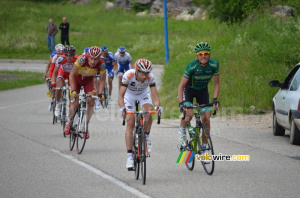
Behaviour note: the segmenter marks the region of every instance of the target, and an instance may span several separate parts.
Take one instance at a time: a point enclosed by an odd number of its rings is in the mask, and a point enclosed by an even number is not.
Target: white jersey
[[[148,86],[151,87],[156,86],[155,79],[154,75],[151,72],[143,83],[138,81],[136,78],[135,71],[135,69],[130,69],[124,73],[122,80],[122,86],[126,86],[127,87],[126,94],[131,94],[138,95],[144,93],[149,92]]]
[[[59,56],[56,61],[55,66],[57,67],[61,67],[65,72],[70,73],[71,73],[72,70],[74,66],[74,63],[77,57],[77,55],[76,55],[73,60],[72,62],[67,62],[65,57]]]
[[[59,56],[60,55],[56,54],[52,57],[52,63],[54,63],[55,64],[57,59]]]
[[[132,59],[129,53],[127,52],[126,51],[123,57],[121,56],[120,55],[118,51],[116,54],[115,52],[115,57],[114,57],[117,62],[119,66],[123,67],[125,66],[129,66],[130,62],[132,62]]]

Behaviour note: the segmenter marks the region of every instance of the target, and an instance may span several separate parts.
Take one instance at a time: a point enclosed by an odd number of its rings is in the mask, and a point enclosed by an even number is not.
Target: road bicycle
[[[203,157],[212,156],[214,155],[214,151],[212,142],[210,134],[207,129],[207,128],[201,120],[201,115],[203,112],[203,108],[206,107],[210,107],[214,105],[212,104],[197,104],[194,106],[184,106],[183,108],[189,109],[193,109],[194,111],[193,113],[196,119],[196,123],[195,127],[192,127],[190,122],[187,126],[189,130],[188,131],[186,138],[186,147],[181,146],[180,150],[183,151],[193,151],[199,156],[203,155]],[[205,171],[208,175],[212,175],[214,171],[214,167],[215,163],[212,159],[211,161],[207,160],[201,160],[202,165]],[[197,155],[195,155],[190,163],[185,163],[186,167],[191,171],[194,169],[195,161],[197,157]],[[202,138],[205,138],[207,146],[204,146],[203,143]],[[213,115],[216,115],[216,109],[214,109]],[[184,115],[182,119],[185,119],[185,112]]]
[[[68,109],[68,104],[67,99],[68,101],[68,95],[69,95],[68,93],[70,89],[70,86],[67,85],[68,81],[68,80],[63,81],[65,82],[65,86],[64,86],[61,88],[58,87],[54,89],[57,90],[62,90],[62,101],[60,107],[61,107],[60,116],[61,125],[63,130],[63,134],[65,138],[66,136],[64,132],[65,126],[68,119],[67,115]]]
[[[144,184],[145,186],[146,180],[146,158],[151,156],[148,152],[147,145],[144,128],[144,119],[143,119],[145,114],[154,114],[158,112],[154,111],[138,111],[138,101],[135,102],[136,110],[137,111],[125,111],[124,115],[123,116],[123,127],[125,124],[125,120],[126,114],[135,114],[135,121],[136,121],[134,133],[134,139],[132,152],[133,152],[134,167],[130,169],[127,170],[132,171],[134,171],[136,180],[140,179],[139,178],[139,172],[141,172],[143,185]],[[158,124],[160,124],[160,118],[161,116],[159,112],[158,117],[157,125]]]
[[[47,93],[48,97],[52,98],[50,100],[50,104],[49,109],[51,113],[51,110],[53,114],[53,118],[52,120],[53,126],[57,121],[57,119],[54,113],[55,111],[55,93],[53,88],[52,90],[51,84],[51,80],[52,79],[48,78],[47,77],[46,82],[48,89]]]
[[[77,97],[80,97],[78,107],[75,113],[73,118],[73,122],[70,131],[69,149],[72,151],[76,142],[77,154],[81,154],[84,148],[88,131],[88,123],[87,104],[87,99],[88,97],[98,99],[98,96],[91,95],[87,94],[78,94]],[[72,103],[76,100],[74,100],[70,102]]]

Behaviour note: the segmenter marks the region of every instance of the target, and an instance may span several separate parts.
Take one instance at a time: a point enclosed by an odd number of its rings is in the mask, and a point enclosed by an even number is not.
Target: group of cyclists
[[[126,50],[124,46],[120,46],[115,54],[109,52],[107,46],[97,47],[99,46],[86,47],[82,55],[76,55],[76,50],[74,46],[70,45],[65,46],[59,44],[55,46],[55,51],[52,53],[44,75],[45,80],[51,78],[51,89],[58,87],[62,88],[65,84],[66,78],[70,87],[70,102],[68,118],[64,131],[65,135],[69,135],[73,117],[79,104],[79,97],[77,97],[82,88],[86,94],[99,96],[96,100],[96,109],[99,109],[99,102],[103,100],[103,94],[106,76],[108,76],[109,94],[109,104],[111,104],[112,84],[115,75],[118,75],[118,85],[119,89],[118,102],[120,109],[120,115],[126,115],[127,126],[125,134],[125,138],[127,154],[126,168],[130,169],[134,167],[132,148],[134,139],[133,134],[135,123],[135,118],[133,114],[127,114],[126,111],[134,111],[135,105],[135,100],[139,102],[142,111],[149,111],[153,110],[153,106],[152,97],[154,102],[154,108],[157,113],[162,113],[163,109],[160,105],[160,101],[157,90],[155,78],[151,71],[153,67],[152,62],[144,58],[138,59],[133,63],[131,56]],[[219,79],[219,65],[217,61],[210,58],[211,47],[206,43],[202,42],[197,44],[194,51],[197,59],[189,63],[180,83],[178,90],[179,107],[181,112],[186,111],[186,119],[182,121],[178,132],[179,140],[182,148],[186,147],[185,142],[186,125],[192,118],[193,114],[192,110],[185,108],[193,104],[193,98],[196,98],[198,104],[204,104],[209,103],[209,98],[207,85],[211,78],[214,77],[214,89],[213,102],[216,107],[218,105],[217,100],[220,88]],[[151,114],[146,114],[144,118],[144,126],[148,152],[152,151],[150,136],[152,121]],[[55,115],[59,117],[60,111],[60,102],[62,95],[61,90],[55,90]],[[87,98],[87,107],[88,121],[92,118],[95,101],[93,98]],[[205,124],[209,128],[210,111],[208,110],[202,115],[202,119]],[[84,138],[89,139],[89,132]]]

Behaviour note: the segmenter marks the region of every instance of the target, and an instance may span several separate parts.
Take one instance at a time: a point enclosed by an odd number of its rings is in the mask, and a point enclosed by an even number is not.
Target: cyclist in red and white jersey
[[[139,101],[140,106],[143,111],[149,111],[153,109],[151,96],[150,95],[150,91],[152,96],[154,101],[155,109],[158,112],[162,112],[162,107],[160,107],[160,100],[157,91],[155,79],[154,75],[150,72],[152,69],[152,63],[146,59],[138,59],[135,63],[135,69],[131,69],[125,72],[122,78],[122,84],[120,88],[119,96],[118,100],[120,108],[120,114],[124,114],[124,110],[135,111],[135,101]],[[135,125],[135,118],[133,114],[127,114],[126,116],[127,126],[126,130],[125,137],[127,152],[127,157],[126,168],[131,168],[134,166],[133,161],[132,151],[133,139],[133,132]],[[150,153],[152,149],[151,144],[150,135],[150,131],[152,123],[152,118],[150,114],[146,114],[145,119],[144,126],[148,151]],[[148,88],[149,85],[150,90]]]
[[[75,102],[71,104],[69,111],[69,119],[66,125],[65,130],[65,134],[68,135],[70,134],[70,129],[73,121],[72,119],[78,106],[79,102],[79,97],[76,97],[80,90],[82,86],[86,94],[94,95],[98,95],[100,100],[103,100],[102,92],[104,91],[105,83],[105,63],[100,57],[101,53],[101,49],[96,46],[90,48],[87,54],[79,56],[75,62],[75,65],[72,70],[69,77],[71,89],[70,92],[72,101],[75,97],[76,98]],[[91,98],[87,98],[87,104],[88,123],[93,113],[95,99]],[[96,73],[100,73],[99,90],[96,91],[94,83],[94,76]],[[87,133],[87,136],[83,138],[89,139],[89,133]]]
[[[71,45],[69,45],[65,47],[63,51],[63,55],[58,57],[56,61],[56,66],[53,73],[51,87],[59,87],[61,88],[65,85],[64,80],[68,79],[68,83],[70,86],[69,79],[69,75],[72,70],[76,60],[79,56],[75,54],[75,48]],[[62,91],[57,89],[55,93],[56,99],[55,116],[59,116],[60,112],[60,102],[62,95]]]

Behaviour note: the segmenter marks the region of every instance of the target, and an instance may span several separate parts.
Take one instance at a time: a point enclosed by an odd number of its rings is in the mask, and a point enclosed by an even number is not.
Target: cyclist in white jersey
[[[120,46],[117,52],[116,54],[115,52],[115,57],[114,57],[117,62],[118,66],[118,74],[119,82],[118,80],[119,90],[120,88],[123,74],[131,68],[132,69],[134,69],[134,65],[132,61],[132,59],[129,53],[127,51],[126,53],[126,48],[124,46]]]
[[[143,111],[149,111],[153,109],[151,96],[150,95],[150,91],[154,101],[155,109],[158,112],[162,112],[162,107],[160,107],[160,100],[157,91],[154,75],[150,72],[152,68],[151,62],[145,59],[138,59],[135,64],[135,69],[131,69],[126,72],[123,76],[118,100],[120,108],[120,114],[124,114],[124,110],[135,111],[135,101],[138,100],[141,107]],[[135,125],[135,118],[133,114],[127,114],[126,116],[127,126],[126,130],[125,137],[127,152],[127,157],[126,168],[132,168],[134,165],[132,153],[133,137],[133,132]],[[151,144],[150,136],[149,135],[152,123],[152,118],[150,114],[146,114],[144,118],[145,118],[144,126],[145,132],[148,151],[150,153],[152,149]],[[149,91],[148,85],[151,89]]]

